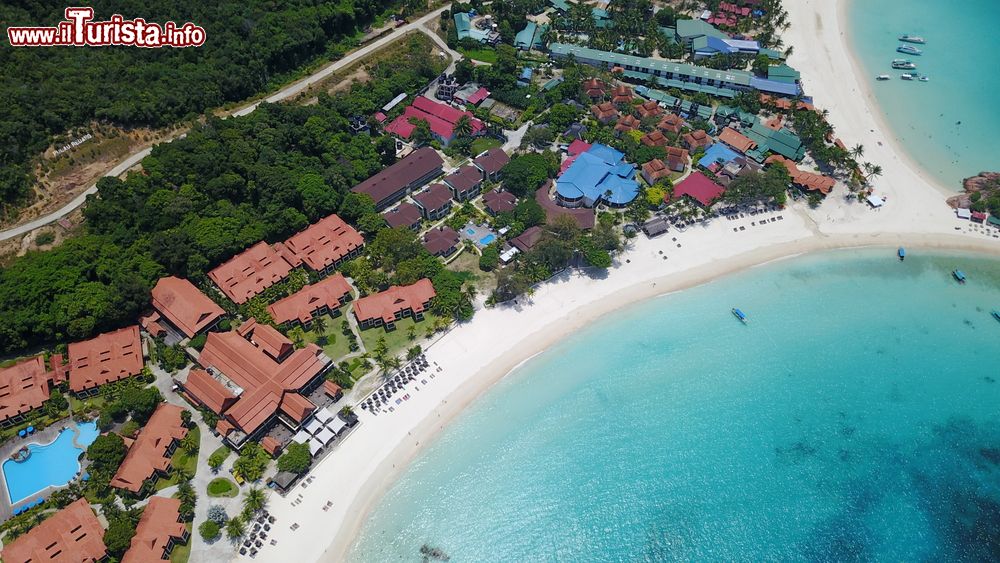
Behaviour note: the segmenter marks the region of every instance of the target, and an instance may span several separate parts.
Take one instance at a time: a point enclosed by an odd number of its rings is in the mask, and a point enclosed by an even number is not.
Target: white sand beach
[[[394,412],[377,416],[358,410],[362,425],[311,472],[312,482],[298,485],[284,497],[271,495],[269,505],[278,522],[271,534],[278,544],[265,546],[255,560],[280,562],[343,561],[368,512],[411,459],[461,410],[517,365],[568,334],[625,305],[701,283],[769,261],[826,249],[874,245],[887,247],[887,259],[894,257],[895,247],[956,249],[1000,254],[1000,240],[977,231],[967,222],[959,221],[943,201],[947,194],[902,154],[870,104],[874,103],[857,77],[838,18],[843,1],[799,0],[786,3],[792,25],[785,42],[796,47],[790,63],[801,71],[803,83],[818,107],[828,109],[838,136],[849,146],[862,142],[866,148],[865,160],[882,165],[885,174],[875,181],[877,195],[887,196],[886,206],[877,211],[860,202],[846,202],[841,186],[815,211],[800,203],[763,217],[784,217],[761,225],[759,216],[732,221],[723,218],[679,233],[674,230],[651,241],[640,234],[614,267],[598,278],[577,271],[542,285],[532,297],[510,306],[478,310],[473,320],[452,330],[427,350],[427,359],[442,370]]]

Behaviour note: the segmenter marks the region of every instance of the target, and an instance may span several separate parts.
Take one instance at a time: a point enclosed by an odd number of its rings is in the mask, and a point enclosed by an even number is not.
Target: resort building
[[[715,173],[717,182],[727,188],[730,183],[738,177],[761,172],[762,166],[749,158],[742,156],[736,156],[731,160],[721,165],[714,163],[707,167]]]
[[[639,115],[639,117],[643,119],[657,116],[662,113],[662,109],[658,103],[652,100],[649,100],[636,107],[636,110]]]
[[[678,115],[671,113],[669,113],[662,118],[657,125],[657,129],[662,132],[676,135],[680,133],[684,125],[684,120]]]
[[[342,263],[361,254],[364,243],[362,236],[335,213],[322,219],[286,240],[284,245],[302,264],[323,276],[330,274]]]
[[[832,190],[836,182],[833,178],[821,174],[800,170],[795,162],[778,155],[772,155],[765,160],[765,164],[770,164],[775,163],[785,166],[789,173],[792,183],[803,189],[810,191],[817,191],[825,195],[829,194]]]
[[[205,370],[193,369],[181,385],[186,396],[195,403],[221,415],[215,429],[229,445],[238,449],[246,442],[258,440],[275,423],[280,423],[293,430],[297,429],[315,409],[315,405],[304,396],[319,387],[332,362],[319,347],[311,343],[298,351],[286,337],[270,326],[258,324],[255,319],[250,319],[234,331],[223,333],[211,332],[197,361]]]
[[[616,107],[610,102],[604,102],[602,103],[593,105],[591,108],[591,112],[597,121],[603,124],[609,123],[618,119],[619,113]]]
[[[185,337],[191,338],[216,326],[226,312],[221,307],[202,293],[188,280],[171,276],[159,279],[152,291],[152,303],[156,316],[149,321],[158,324],[164,319]]]
[[[523,29],[516,34],[514,41],[515,48],[522,50],[540,49],[544,46],[542,40],[542,36],[549,27],[545,25],[538,26],[535,22],[529,20]]]
[[[677,147],[665,147],[666,153],[666,164],[672,171],[679,172],[683,172],[686,168],[690,159],[688,151]]]
[[[639,129],[641,122],[637,118],[630,114],[628,114],[619,119],[614,128],[616,134],[620,136],[623,133]]]
[[[69,371],[68,377],[70,390],[77,395],[89,395],[97,392],[99,386],[137,375],[143,370],[144,360],[138,324],[115,331],[101,334],[87,341],[71,343],[68,347]]]
[[[572,163],[556,180],[556,199],[559,204],[568,207],[594,207],[602,202],[614,207],[621,207],[626,205],[636,197],[639,188],[635,178],[635,166],[624,162],[624,154],[608,146],[601,144],[594,144],[585,152],[578,155]]]
[[[711,180],[699,171],[694,171],[686,178],[674,186],[673,195],[673,201],[686,196],[697,202],[702,206],[707,208],[725,192],[725,189]],[[665,196],[665,199],[670,196]]]
[[[758,121],[745,133],[755,144],[757,148],[747,151],[746,155],[759,162],[763,162],[768,152],[777,154],[794,161],[800,161],[805,155],[805,149],[799,137],[786,128],[773,129]]]
[[[646,163],[641,166],[641,174],[644,180],[651,186],[655,184],[660,180],[665,178],[669,178],[671,171],[663,161],[659,159],[655,159]]]
[[[628,85],[620,84],[611,90],[611,102],[617,105],[620,104],[631,104],[633,97],[633,90]]]
[[[81,498],[68,505],[12,541],[5,543],[0,558],[6,563],[39,563],[43,562],[64,563],[89,563],[103,561],[108,555],[103,539],[104,529],[85,498]]]
[[[650,238],[653,238],[668,231],[669,229],[669,222],[664,216],[656,216],[643,223],[642,228],[643,232]]]
[[[712,25],[700,19],[680,19],[676,20],[675,37],[676,41],[682,43],[690,48],[696,39],[708,37],[712,37],[718,39],[728,39],[729,36]]]
[[[171,463],[171,457],[180,441],[188,434],[188,428],[184,426],[182,419],[183,408],[175,405],[161,404],[142,428],[138,436],[129,448],[127,454],[110,482],[110,486],[138,495],[149,492],[159,478],[167,476]]]
[[[305,329],[309,330],[315,317],[328,314],[339,315],[341,307],[351,300],[352,296],[350,285],[341,273],[337,272],[315,284],[306,285],[299,291],[268,306],[267,309],[274,322],[286,329],[296,326],[301,326]]]
[[[736,151],[745,154],[749,151],[756,148],[757,144],[751,139],[729,127],[725,127],[721,132],[719,136],[719,141],[730,147]]]
[[[477,156],[472,164],[481,171],[485,179],[491,181],[499,181],[500,173],[504,166],[510,162],[510,158],[508,154],[499,147],[495,147],[488,150]]]
[[[485,124],[470,112],[458,109],[450,105],[434,101],[422,96],[417,96],[401,115],[385,126],[385,131],[402,139],[409,140],[416,127],[411,121],[413,119],[427,122],[431,133],[439,142],[446,146],[456,138],[456,125],[465,116],[469,121],[469,135],[477,135],[485,130]]]
[[[470,14],[465,12],[460,12],[453,15],[457,35],[459,40],[468,38],[483,43],[494,45],[499,42],[500,38],[499,33],[490,29],[486,30],[480,29],[473,25]]]
[[[550,197],[550,193],[553,183],[550,179],[541,187],[535,192],[535,199],[539,206],[545,211],[547,224],[552,224],[560,217],[566,216],[572,219],[580,229],[586,230],[594,228],[596,221],[595,211],[591,208],[569,208],[559,205]]]
[[[637,86],[635,89],[637,94],[649,99],[657,102],[668,111],[676,113],[682,116],[693,118],[708,119],[712,116],[713,110],[712,105],[702,105],[695,102],[681,99],[660,90],[652,89],[646,86]]]
[[[493,190],[483,195],[483,203],[486,210],[491,216],[495,216],[501,213],[513,211],[516,206],[516,198],[511,192]]]
[[[658,130],[654,130],[648,133],[647,133],[640,138],[640,142],[644,145],[652,147],[657,146],[663,147],[668,144],[668,140],[662,132]]]
[[[785,96],[796,96],[802,92],[798,84],[790,84],[757,77],[750,72],[735,70],[718,70],[685,63],[649,58],[593,49],[577,45],[558,43],[554,43],[549,46],[550,54],[555,58],[575,57],[576,61],[600,68],[620,67],[624,69],[624,77],[636,80],[646,80],[653,79],[663,86],[731,98],[738,92],[754,89],[767,93]],[[681,22],[689,22],[697,20],[678,20],[679,29]],[[688,36],[692,41],[694,36]]]
[[[42,406],[50,397],[51,388],[55,384],[56,372],[48,370],[42,355],[27,359],[6,368],[0,368],[0,427],[6,428],[23,422],[27,413]]]
[[[541,228],[537,226],[534,226],[527,229],[518,236],[511,240],[511,245],[516,248],[521,252],[527,252],[533,248],[541,239],[543,232]]]
[[[690,151],[707,148],[709,146],[713,143],[712,138],[704,130],[698,129],[684,134],[682,137],[682,143],[685,148]]]
[[[294,267],[297,260],[281,244],[272,246],[261,241],[207,273],[209,277],[227,297],[237,304],[243,304],[263,291],[286,278]]]
[[[596,78],[590,78],[582,82],[582,87],[584,91],[592,100],[596,100],[604,98],[608,89],[607,85],[602,81]]]
[[[354,306],[354,314],[362,330],[372,327],[383,326],[387,331],[394,330],[396,321],[410,316],[416,321],[423,321],[423,314],[430,306],[431,300],[437,295],[429,279],[424,278],[411,285],[405,286],[392,286],[387,290],[358,299]]]
[[[440,156],[433,148],[424,147],[417,150],[352,188],[352,192],[369,195],[374,201],[377,210],[382,210],[401,199],[409,192],[421,186],[441,174],[444,162]]]
[[[406,227],[414,231],[419,231],[422,219],[420,209],[411,203],[407,202],[403,202],[394,208],[384,212],[382,214],[387,223],[390,228]]]
[[[122,557],[121,563],[145,563],[170,559],[170,555],[175,545],[187,543],[190,535],[180,517],[180,499],[155,496],[150,498],[144,509],[137,526],[129,548]]]
[[[470,165],[466,165],[445,177],[444,182],[449,187],[452,192],[454,199],[459,202],[467,201],[479,195],[483,178],[483,172],[478,168]]]
[[[457,250],[460,242],[460,238],[457,232],[449,227],[444,226],[431,230],[424,234],[423,239],[423,246],[431,255],[442,257],[449,256]]]
[[[450,212],[452,204],[451,200],[452,196],[452,192],[443,184],[432,184],[428,189],[416,194],[412,195],[412,199],[420,210],[422,215],[429,220],[437,220],[443,218]]]

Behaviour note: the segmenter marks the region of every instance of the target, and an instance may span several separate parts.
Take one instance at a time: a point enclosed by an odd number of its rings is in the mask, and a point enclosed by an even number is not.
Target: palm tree
[[[267,502],[267,498],[263,489],[256,487],[251,487],[247,492],[247,493],[243,500],[244,513],[253,515],[263,509]]]
[[[240,516],[236,516],[227,521],[225,528],[227,537],[233,541],[237,541],[244,536],[246,529],[244,522]]]
[[[318,335],[322,334],[326,331],[327,327],[326,315],[317,315],[313,320],[313,324],[312,329],[314,333]]]
[[[865,149],[863,145],[859,143],[850,149],[850,155],[856,159],[860,159],[864,154]]]
[[[882,167],[879,165],[873,165],[868,171],[866,178],[867,182],[874,178],[878,177],[882,175],[883,171]]]
[[[472,131],[472,124],[470,119],[467,115],[463,115],[455,124],[454,132],[456,137],[464,137],[469,135]]]

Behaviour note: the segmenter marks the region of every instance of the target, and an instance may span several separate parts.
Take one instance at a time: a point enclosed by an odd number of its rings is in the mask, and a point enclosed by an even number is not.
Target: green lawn
[[[473,49],[467,49],[459,47],[457,50],[467,57],[479,61],[492,64],[497,63],[497,55],[495,50],[491,48],[485,47]]]
[[[465,272],[470,274],[478,293],[484,295],[492,291],[496,286],[496,276],[495,272],[485,272],[479,269],[479,255],[472,251],[468,250],[464,250],[461,254],[446,266],[447,269],[456,272]]]
[[[490,137],[478,137],[471,143],[471,152],[473,155],[477,155],[489,149],[502,146],[502,142],[500,140]]]
[[[178,484],[180,480],[180,475],[182,471],[193,476],[197,470],[198,452],[188,455],[182,448],[178,447],[172,457],[171,464],[178,471],[174,471],[169,477],[159,479],[154,489],[158,491],[170,486]],[[200,439],[200,428],[194,425],[189,433],[197,439]]]
[[[209,497],[234,497],[238,495],[239,490],[236,484],[228,478],[222,477],[211,480],[207,487],[207,493]]]
[[[384,336],[389,350],[390,355],[402,356],[407,349],[413,346],[425,336],[425,331],[434,324],[436,317],[429,313],[424,313],[424,320],[415,323],[412,318],[408,317],[395,323],[396,329],[387,333],[383,327],[375,327],[361,331],[361,337],[369,354],[373,354],[378,339]],[[410,327],[415,327],[415,339],[410,341],[408,334]]]
[[[343,316],[348,313],[348,305],[341,308],[341,315],[331,318],[329,317],[325,318],[326,324],[326,329],[321,335],[312,330],[305,332],[305,341],[311,343],[316,343],[321,347],[326,355],[336,362],[349,353],[349,338],[341,332],[341,323],[347,317]]]
[[[171,563],[187,563],[189,559],[191,551],[191,547],[193,542],[193,537],[189,537],[188,543],[174,546],[171,552],[170,559]],[[190,536],[192,532],[192,523],[188,523],[184,525],[188,531]]]

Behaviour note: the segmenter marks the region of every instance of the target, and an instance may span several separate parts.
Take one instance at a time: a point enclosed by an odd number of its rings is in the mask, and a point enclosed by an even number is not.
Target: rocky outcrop
[[[963,207],[968,208],[971,204],[971,193],[980,192],[984,195],[1000,192],[1000,172],[983,172],[978,175],[964,179],[963,182],[964,193],[950,198],[946,201],[951,207],[956,208]]]

